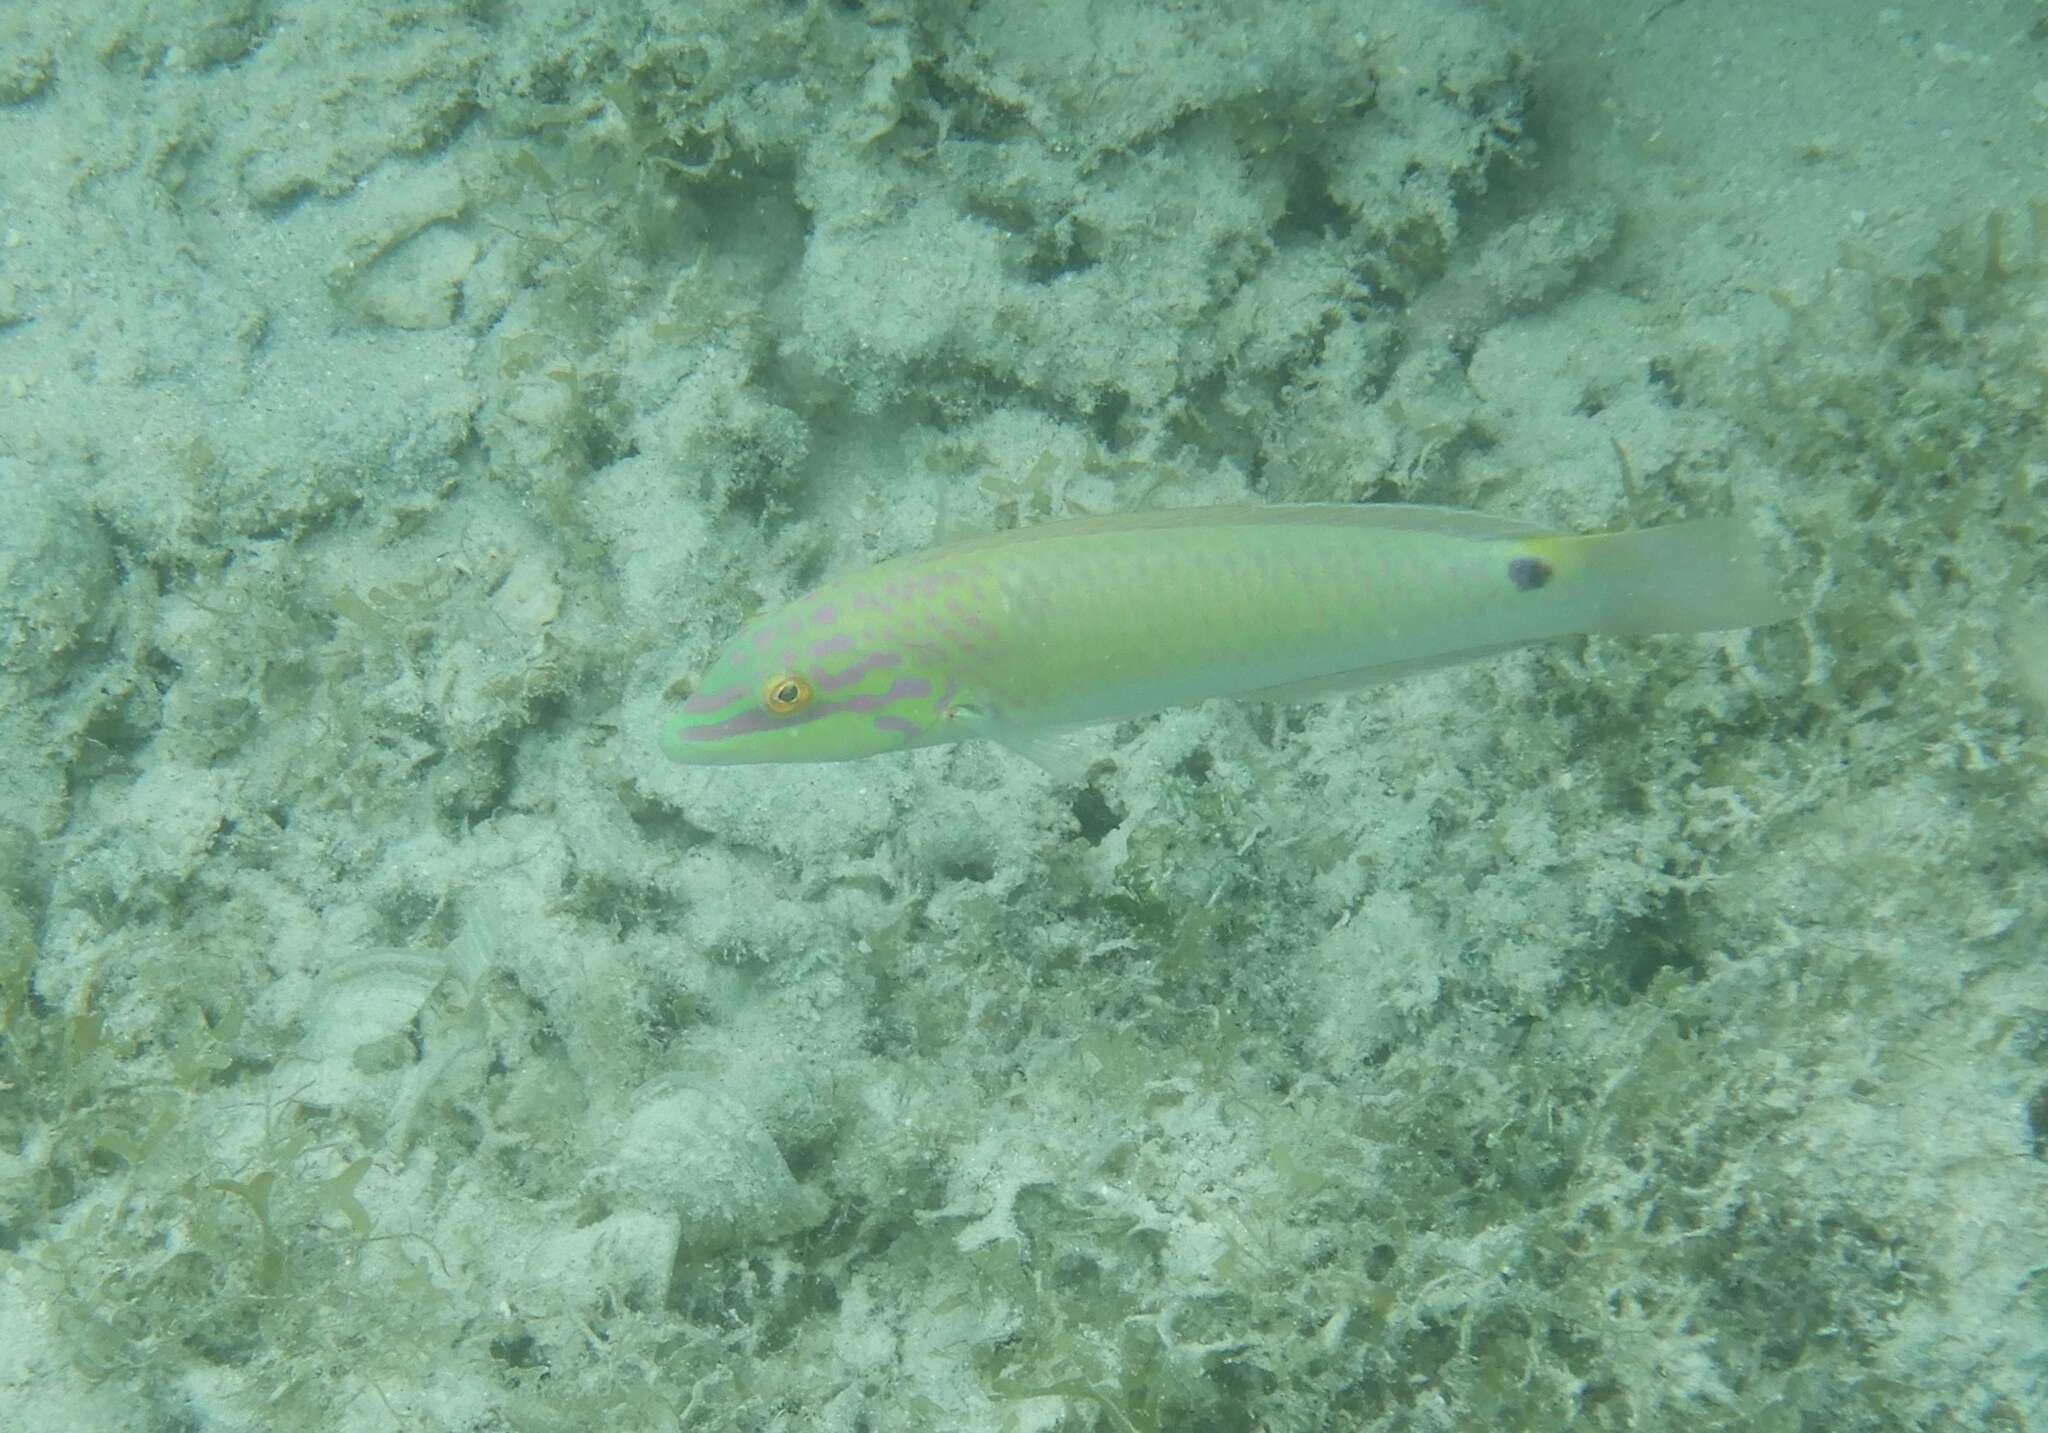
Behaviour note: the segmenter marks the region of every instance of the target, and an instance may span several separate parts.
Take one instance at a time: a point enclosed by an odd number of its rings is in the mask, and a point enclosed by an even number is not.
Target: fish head
[[[667,757],[688,765],[814,762],[849,760],[967,736],[970,714],[928,653],[903,642],[891,642],[869,624],[846,619],[827,593],[815,595],[747,625],[717,653],[680,707],[664,724],[659,743]]]

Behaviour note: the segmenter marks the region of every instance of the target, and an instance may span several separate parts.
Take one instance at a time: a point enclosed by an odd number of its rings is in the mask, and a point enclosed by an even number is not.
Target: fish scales
[[[1005,641],[975,673],[992,711],[1011,721],[1055,725],[1118,719],[1210,697],[1262,690],[1453,646],[1472,646],[1499,639],[1498,601],[1505,558],[1425,533],[1269,525],[1080,533],[1067,542],[1024,545],[1000,555]],[[1554,600],[1542,614],[1523,608],[1530,636],[1559,621]]]

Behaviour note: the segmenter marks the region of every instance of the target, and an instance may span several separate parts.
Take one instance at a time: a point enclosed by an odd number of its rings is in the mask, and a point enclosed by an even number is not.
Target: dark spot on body
[[[1547,585],[1553,576],[1553,570],[1549,564],[1537,558],[1525,555],[1514,558],[1508,564],[1507,571],[1511,582],[1518,591],[1528,592],[1540,589]]]

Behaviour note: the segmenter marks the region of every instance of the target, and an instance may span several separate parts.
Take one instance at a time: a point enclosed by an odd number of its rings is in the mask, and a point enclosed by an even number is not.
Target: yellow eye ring
[[[808,706],[814,698],[815,690],[811,683],[800,675],[793,673],[782,673],[770,679],[763,688],[762,701],[771,713],[782,716],[798,713]]]

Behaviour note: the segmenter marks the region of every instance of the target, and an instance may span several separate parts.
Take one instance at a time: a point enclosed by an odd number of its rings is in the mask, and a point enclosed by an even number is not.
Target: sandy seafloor
[[[0,1419],[7,1429],[2039,1429],[2048,1426],[2048,435],[2048,9],[2035,0],[1335,3],[292,3],[288,0],[12,0],[0,18]],[[1734,511],[1767,541],[1808,615],[1747,634],[1564,642],[1313,707],[1201,707],[1095,733],[1078,786],[978,743],[840,766],[678,769],[653,744],[681,682],[748,613],[880,556],[1045,516],[1185,503],[1362,499],[1443,502],[1583,529]]]

